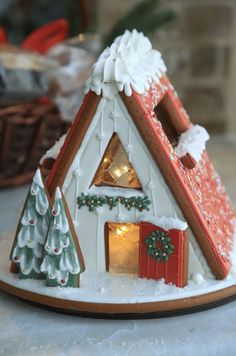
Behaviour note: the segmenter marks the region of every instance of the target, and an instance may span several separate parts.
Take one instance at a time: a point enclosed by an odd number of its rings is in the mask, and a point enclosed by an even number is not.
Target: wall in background
[[[236,13],[236,0],[164,0],[162,2],[164,7],[172,8],[176,14],[176,18],[172,23],[168,24],[152,36],[153,45],[161,51],[168,68],[168,74],[176,88],[192,120],[204,125],[212,132],[225,132],[236,133]],[[99,0],[99,28],[102,33],[107,33],[117,19],[123,15],[137,0],[128,1],[124,0],[117,1],[109,0],[109,7],[106,0]]]

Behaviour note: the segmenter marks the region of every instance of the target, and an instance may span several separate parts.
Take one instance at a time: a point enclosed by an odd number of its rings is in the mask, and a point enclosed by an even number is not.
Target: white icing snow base
[[[9,268],[10,265],[8,257],[13,240],[5,238],[0,241],[0,280],[8,284],[22,289],[40,294],[62,299],[77,301],[82,301],[100,303],[116,303],[120,304],[131,303],[138,303],[153,302],[178,299],[201,295],[220,290],[224,288],[229,287],[236,284],[236,245],[234,248],[232,261],[233,265],[231,272],[226,279],[221,281],[206,279],[201,276],[194,276],[193,281],[189,281],[189,285],[184,288],[178,288],[172,285],[165,284],[163,280],[157,281],[138,278],[134,276],[120,275],[116,275],[102,272],[98,273],[94,273],[84,272],[81,276],[81,288],[75,288],[45,287],[45,280],[41,281],[31,280],[22,280],[18,279],[17,275],[10,273]]]
[[[91,76],[86,83],[85,92],[86,93],[90,90],[94,92],[98,95],[102,94],[103,97],[110,99],[118,92],[123,90],[127,96],[131,96],[133,90],[140,94],[144,94],[149,88],[152,82],[158,83],[160,78],[166,70],[166,67],[161,57],[161,53],[156,50],[153,50],[151,43],[148,38],[143,35],[143,33],[138,33],[135,29],[131,32],[126,30],[124,34],[116,38],[112,45],[104,50],[93,67]]]
[[[209,139],[210,137],[208,133],[205,128],[199,125],[194,125],[191,127],[186,131],[180,135],[178,144],[176,148],[175,147],[175,151],[179,158],[183,158],[186,154],[190,154],[195,160],[198,163],[201,158],[201,156],[206,147],[206,143]]]

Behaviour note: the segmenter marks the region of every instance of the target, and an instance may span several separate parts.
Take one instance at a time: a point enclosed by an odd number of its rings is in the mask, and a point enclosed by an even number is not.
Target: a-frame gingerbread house
[[[234,213],[224,188],[205,150],[205,143],[209,137],[205,129],[191,123],[177,95],[166,74],[166,68],[158,51],[152,49],[151,43],[144,35],[135,31],[127,31],[105,50],[94,65],[91,76],[86,85],[86,94],[82,105],[67,135],[43,157],[42,164],[46,165],[49,159],[55,160],[47,180],[47,187],[52,196],[57,186],[62,189],[72,218],[85,262],[86,271],[111,271],[126,273],[130,271],[138,276],[157,279],[162,278],[179,286],[184,286],[192,276],[201,274],[203,278],[224,279],[229,272],[231,265],[230,255],[233,245]],[[124,242],[118,243],[119,235]],[[125,240],[130,242],[126,248]],[[113,234],[117,237],[114,243]]]

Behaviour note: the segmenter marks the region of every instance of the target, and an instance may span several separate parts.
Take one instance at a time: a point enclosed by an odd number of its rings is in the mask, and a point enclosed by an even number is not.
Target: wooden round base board
[[[6,292],[36,305],[50,310],[73,315],[92,317],[96,318],[119,319],[138,319],[173,316],[196,312],[219,306],[232,301],[236,299],[236,286],[231,286],[211,293],[193,297],[173,300],[142,303],[116,304],[106,303],[95,303],[69,300],[57,298],[50,296],[43,295],[15,287],[0,280],[0,289]]]

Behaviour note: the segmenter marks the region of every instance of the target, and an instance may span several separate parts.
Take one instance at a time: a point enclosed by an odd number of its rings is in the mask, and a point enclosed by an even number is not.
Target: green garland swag
[[[93,195],[85,195],[83,192],[79,197],[78,195],[77,201],[79,209],[86,206],[90,212],[91,212],[95,211],[97,207],[100,207],[104,205],[108,205],[111,211],[114,207],[115,207],[120,203],[125,206],[127,210],[132,210],[130,209],[135,208],[140,211],[147,210],[149,210],[148,205],[152,203],[151,202],[148,198],[147,196],[143,197],[137,196],[139,197],[135,196],[129,198],[125,198],[120,196],[118,197],[101,196]]]
[[[162,231],[154,230],[146,237],[145,242],[147,246],[147,253],[158,262],[164,262],[168,261],[169,257],[174,251],[174,246],[171,244],[171,240],[167,233],[168,232]],[[157,247],[155,243],[160,242],[162,248]]]

